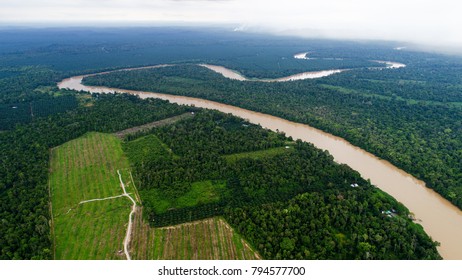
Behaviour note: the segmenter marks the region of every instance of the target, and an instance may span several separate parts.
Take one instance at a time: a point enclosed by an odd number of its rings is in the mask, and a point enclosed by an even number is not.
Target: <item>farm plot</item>
[[[130,183],[129,164],[123,153],[120,141],[113,135],[98,133],[90,133],[66,143],[52,150],[51,155],[50,178],[49,182],[52,201],[53,231],[55,259],[126,259],[123,250],[123,245],[130,209],[132,203],[127,197],[121,196],[123,193],[117,171],[120,170],[128,193],[132,193],[135,198],[134,190]]]
[[[262,258],[220,217],[216,217],[189,223],[181,224],[176,226],[159,228],[152,228],[142,220],[142,209],[135,214],[135,231],[131,246],[134,252],[133,258],[137,259],[198,260],[237,260],[242,259],[251,260]]]

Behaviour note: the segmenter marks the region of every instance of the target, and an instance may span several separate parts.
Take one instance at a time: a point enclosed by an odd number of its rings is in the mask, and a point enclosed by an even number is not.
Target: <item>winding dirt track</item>
[[[121,187],[123,191],[122,195],[115,196],[103,198],[92,199],[79,202],[79,205],[91,202],[108,200],[113,199],[115,199],[123,197],[127,197],[131,200],[133,204],[132,206],[132,210],[129,215],[129,220],[126,233],[123,244],[124,248],[124,252],[126,256],[127,260],[131,260],[131,258],[129,252],[129,244],[131,239],[131,235],[133,224],[133,216],[136,210],[136,201],[131,197],[129,193],[126,192],[125,185],[123,182],[120,171],[118,169],[117,171]],[[71,207],[66,214],[70,212],[72,209]]]
[[[102,201],[107,200],[114,199],[126,196],[123,194],[124,195],[115,196],[104,198],[93,199],[79,202],[79,204],[82,204],[90,202],[98,201]]]
[[[131,239],[131,235],[133,222],[133,216],[136,210],[136,201],[126,192],[125,185],[122,179],[121,174],[118,169],[117,172],[119,176],[120,183],[124,193],[122,196],[126,196],[127,197],[131,200],[133,204],[132,206],[132,210],[129,215],[129,220],[127,228],[126,235],[124,239],[124,252],[127,258],[127,260],[131,260],[128,247]]]

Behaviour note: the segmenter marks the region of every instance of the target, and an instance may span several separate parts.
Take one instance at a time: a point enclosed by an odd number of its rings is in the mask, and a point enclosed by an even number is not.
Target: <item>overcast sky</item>
[[[115,25],[123,25],[170,24],[174,25],[191,23],[212,25],[223,24],[230,24],[238,30],[259,31],[305,36],[317,36],[356,39],[377,39],[398,40],[435,45],[462,47],[462,33],[459,29],[462,25],[462,1],[452,0],[322,0],[316,1],[306,0],[140,0],[0,0],[0,25],[23,25],[39,23],[43,25]]]

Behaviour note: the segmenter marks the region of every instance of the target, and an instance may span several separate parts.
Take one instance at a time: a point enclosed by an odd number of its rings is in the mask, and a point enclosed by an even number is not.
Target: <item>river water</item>
[[[199,65],[221,74],[225,77],[231,79],[242,81],[246,81],[269,82],[282,82],[299,80],[320,78],[328,76],[345,71],[348,69],[340,69],[326,70],[318,71],[304,72],[289,76],[280,78],[272,79],[267,79],[247,78],[235,71],[229,69],[222,66],[211,65],[207,64],[199,64]]]
[[[222,75],[227,78],[242,81],[272,82],[283,82],[300,80],[321,78],[332,75],[338,73],[351,70],[352,69],[336,69],[316,71],[304,72],[284,77],[272,79],[262,78],[263,79],[252,78],[248,78],[242,75],[238,72],[221,66],[206,64],[199,64],[199,66],[205,67]],[[385,67],[371,67],[368,69],[393,69],[406,67],[406,65],[401,63],[388,61],[379,61],[375,60],[374,62],[385,64]],[[294,58],[299,59],[304,59],[300,56],[306,57],[306,53],[299,54],[295,54]]]
[[[148,92],[119,89],[97,86],[86,86],[81,83],[84,76],[76,76],[64,80],[58,84],[58,88],[66,88],[97,93],[104,93],[123,92],[138,95],[142,98],[158,98],[184,105],[193,105],[197,107],[217,110],[243,118],[269,129],[283,132],[288,136],[312,143],[317,147],[330,153],[338,163],[343,163],[358,171],[364,178],[370,179],[371,183],[383,190],[408,207],[425,230],[434,239],[442,244],[438,249],[444,259],[462,259],[462,211],[443,198],[431,189],[425,187],[425,183],[404,172],[386,161],[380,159],[370,153],[352,145],[343,139],[324,132],[304,124],[297,123],[269,115],[251,111],[237,107],[206,100],[196,98]]]

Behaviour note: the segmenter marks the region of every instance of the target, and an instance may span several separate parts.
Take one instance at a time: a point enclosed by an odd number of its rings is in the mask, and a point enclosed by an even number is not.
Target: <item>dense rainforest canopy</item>
[[[457,206],[462,208],[462,94],[460,94],[460,77],[456,75],[449,75],[444,78],[431,77],[427,82],[424,77],[429,76],[428,64],[420,67],[410,64],[406,68],[373,70],[353,70],[320,79],[277,83],[245,82],[228,79],[203,67],[195,65],[184,65],[155,69],[119,72],[89,77],[83,81],[89,84],[183,95],[204,98],[274,115],[287,119],[308,124],[344,138],[352,143],[385,159],[421,179]],[[448,66],[441,66],[440,71],[448,71]],[[413,80],[418,78],[425,81],[419,83]],[[382,75],[390,79],[378,78]],[[443,91],[447,88],[453,91]]]
[[[49,196],[47,185],[49,150],[90,131],[113,132],[187,112],[193,109],[152,100],[142,101],[134,97],[121,95],[92,95],[57,89],[56,83],[66,77],[121,68],[168,63],[180,66],[149,71],[113,74],[94,78],[85,82],[129,88],[140,88],[212,99],[306,123],[343,137],[415,175],[461,208],[461,181],[461,58],[411,51],[394,51],[395,43],[363,43],[271,37],[264,35],[227,32],[215,28],[203,31],[180,28],[95,29],[5,29],[0,32],[0,259],[51,259]],[[329,157],[307,144],[294,143],[280,135],[270,133],[231,117],[213,113],[201,113],[191,120],[154,130],[149,136],[136,135],[126,139],[124,149],[130,156],[150,213],[169,224],[217,214],[221,214],[267,258],[438,258],[434,246],[422,230],[407,219],[406,210],[389,197],[365,182],[347,167],[334,165]],[[317,80],[275,84],[245,83],[228,80],[206,69],[194,65],[198,63],[215,64],[238,70],[248,77],[273,78],[305,71],[332,69],[353,69],[337,75]],[[374,59],[406,63],[407,68],[371,71],[364,68],[378,66]],[[196,199],[199,190],[207,190],[212,195],[205,200],[181,199],[185,193]],[[151,204],[149,197],[154,198],[162,191],[168,198],[162,206]],[[313,168],[318,164],[300,157],[302,153],[322,158],[323,168]],[[301,233],[302,228],[293,227],[300,221],[307,222],[303,230],[311,230],[316,242]],[[398,213],[396,218],[383,217],[379,212],[393,207]],[[344,187],[344,182],[354,179],[361,183],[361,190]],[[301,169],[284,167],[298,164],[310,170],[310,176],[300,176]],[[182,139],[174,135],[186,136],[185,125],[195,126],[196,133]],[[159,157],[167,160],[143,173],[140,166],[153,165]],[[293,54],[307,51],[310,60],[293,59]],[[159,188],[158,178],[169,182],[169,190]],[[215,143],[233,138],[239,146],[227,141],[223,146]],[[198,164],[202,169],[183,163],[179,158]],[[139,152],[140,145],[150,151],[151,156]],[[197,218],[190,216],[193,208],[199,209]],[[196,120],[204,121],[203,128]],[[307,214],[302,208],[311,209]]]
[[[330,155],[317,149],[310,144],[299,141],[294,142],[280,134],[268,131],[237,118],[212,111],[199,111],[194,118],[152,130],[152,134],[127,141],[125,149],[133,167],[138,188],[151,223],[155,226],[171,225],[222,214],[265,258],[272,259],[428,259],[437,258],[433,242],[423,234],[422,227],[410,221],[408,210],[389,196],[367,182],[347,166],[335,163]],[[352,182],[359,187],[352,188]],[[382,213],[393,210],[392,214]]]

